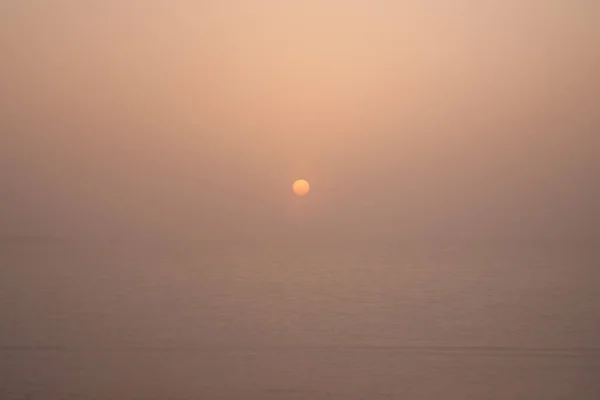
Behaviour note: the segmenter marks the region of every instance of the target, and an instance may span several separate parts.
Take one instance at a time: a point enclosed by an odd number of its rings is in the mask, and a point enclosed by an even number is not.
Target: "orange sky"
[[[600,74],[600,4],[585,0],[508,1],[477,4],[466,2],[310,1],[306,2],[248,1],[90,1],[8,1],[0,5],[0,149],[2,196],[0,204],[0,234],[115,235],[181,235],[195,237],[282,237],[308,234],[312,237],[498,236],[590,236],[598,225],[600,190],[594,171],[600,170]],[[290,184],[297,178],[308,178],[314,190],[301,200],[291,195]]]

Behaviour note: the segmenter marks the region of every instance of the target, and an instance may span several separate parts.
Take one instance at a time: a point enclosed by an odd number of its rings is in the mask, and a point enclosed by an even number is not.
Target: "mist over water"
[[[319,0],[131,1],[20,0],[0,2],[0,400],[111,399],[600,399],[600,275],[600,136],[600,2],[589,0],[509,0],[492,2]],[[292,182],[306,178],[312,188],[305,198],[293,195]]]
[[[60,242],[39,244],[14,243],[1,246],[0,315],[4,323],[0,334],[1,370],[0,391],[6,399],[130,398],[135,399],[262,398],[414,398],[425,399],[504,398],[595,399],[600,391],[599,300],[597,289],[600,279],[597,249],[583,246],[342,244],[333,245],[211,244],[201,242],[105,243]]]

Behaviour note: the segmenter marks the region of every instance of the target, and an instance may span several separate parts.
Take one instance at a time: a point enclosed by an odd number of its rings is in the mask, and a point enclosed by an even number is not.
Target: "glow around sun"
[[[310,189],[310,185],[308,181],[303,179],[298,179],[300,180],[296,180],[293,184],[293,192],[298,196],[305,196],[309,193]]]

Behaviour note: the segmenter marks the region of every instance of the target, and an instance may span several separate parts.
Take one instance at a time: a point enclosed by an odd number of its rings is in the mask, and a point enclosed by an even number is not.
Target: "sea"
[[[0,400],[74,400],[349,399],[550,400],[557,399],[600,400],[600,249],[581,243],[452,243],[377,242],[307,243],[110,240],[87,241],[14,239],[0,241]]]

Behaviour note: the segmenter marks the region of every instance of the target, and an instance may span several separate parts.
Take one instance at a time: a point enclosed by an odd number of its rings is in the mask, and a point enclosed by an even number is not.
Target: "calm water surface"
[[[563,245],[431,245],[357,244],[335,245],[244,245],[193,243],[91,243],[6,241],[0,244],[0,399],[522,399],[600,399],[600,265],[598,251],[589,246]]]

